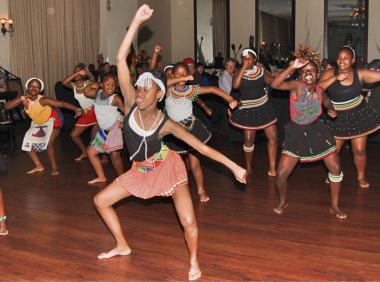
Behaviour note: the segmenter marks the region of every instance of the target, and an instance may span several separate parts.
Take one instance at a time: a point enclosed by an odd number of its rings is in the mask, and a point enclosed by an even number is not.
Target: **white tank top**
[[[78,102],[81,108],[86,112],[92,108],[94,104],[94,99],[88,98],[82,93],[78,93],[76,89],[76,87],[73,83],[73,87],[74,97]],[[85,87],[88,85],[88,81],[87,80],[84,84],[84,88]]]
[[[114,97],[118,94],[114,94],[110,96],[107,96],[103,95],[103,90],[101,89],[97,91],[97,92],[94,105],[95,109],[95,112],[98,124],[101,129],[105,130],[109,130],[121,115],[119,111],[117,106],[113,106],[112,104]]]

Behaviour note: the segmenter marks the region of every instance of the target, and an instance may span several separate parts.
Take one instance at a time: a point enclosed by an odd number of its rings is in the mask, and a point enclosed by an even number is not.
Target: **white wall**
[[[374,59],[380,59],[380,20],[379,21],[380,13],[380,1],[378,0],[369,0],[369,4],[368,33],[368,61],[370,61]]]
[[[1,33],[0,35],[0,66],[6,69],[10,70],[10,45],[9,34],[6,34],[5,38]],[[9,16],[8,4],[8,0],[0,0],[0,18],[8,18]],[[14,32],[17,32],[17,23],[15,23],[16,31]]]
[[[311,48],[319,50],[321,58],[325,57],[323,53],[324,45],[324,0],[296,0],[295,15],[296,24],[295,25],[295,47],[297,48],[300,43],[303,44],[305,43],[311,47]]]
[[[152,52],[156,43],[160,44],[162,47],[161,56],[162,54],[162,62],[165,64],[171,63],[170,62],[172,52],[171,37],[171,0],[138,0],[138,6],[139,6],[145,3],[149,5],[154,11],[152,18],[140,29],[140,33],[138,41],[138,50],[144,50],[151,56]],[[141,38],[144,37],[144,40]]]
[[[235,44],[237,49],[241,42],[243,48],[248,47],[249,45],[249,36],[251,35],[255,36],[256,41],[255,30],[255,0],[230,0],[230,44]],[[230,48],[230,54],[233,58],[233,52]],[[240,58],[240,54],[238,54],[238,59]]]
[[[137,0],[111,0],[111,10],[109,11],[106,10],[106,0],[100,0],[100,46],[99,44],[100,53],[103,53],[105,59],[109,58],[108,59],[111,64],[116,64],[116,54],[121,42],[124,37],[127,28],[134,15],[134,14],[137,9]]]
[[[170,62],[174,63],[182,60],[186,57],[194,57],[194,13],[194,9],[193,0],[171,0],[171,47],[172,45],[171,61]]]

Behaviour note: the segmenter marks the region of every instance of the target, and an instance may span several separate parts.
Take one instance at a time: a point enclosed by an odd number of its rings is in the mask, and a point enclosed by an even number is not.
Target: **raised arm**
[[[25,97],[23,96],[19,96],[14,99],[10,101],[9,101],[4,105],[4,109],[9,110],[14,108],[18,106],[24,102],[25,101]]]
[[[273,80],[271,84],[271,87],[275,89],[284,90],[292,90],[297,89],[297,88],[300,83],[299,81],[293,80],[289,81],[285,81],[296,69],[301,67],[305,65],[307,62],[297,59],[289,65],[288,68],[283,71],[276,76]]]
[[[248,65],[248,59],[245,57],[243,57],[243,63],[241,67],[234,77],[233,80],[232,86],[234,89],[238,89],[240,85],[242,77],[243,77],[244,72],[246,69]]]
[[[326,69],[322,75],[321,75],[319,83],[318,81],[318,86],[325,90],[336,81],[342,81],[346,79],[347,79],[347,75],[343,73],[340,73],[336,75],[334,75],[334,69]]]
[[[64,101],[60,101],[45,97],[44,97],[40,99],[40,104],[43,106],[47,105],[53,107],[59,108],[63,108],[71,110],[75,112],[77,117],[78,116],[81,115],[82,111],[81,108],[79,108],[69,103]]]
[[[194,77],[191,75],[189,75],[185,77],[181,77],[175,78],[176,77],[170,78],[168,78],[167,81],[167,85],[168,87],[181,82],[185,82],[194,80]]]
[[[170,120],[168,120],[163,127],[160,133],[163,136],[169,134],[173,134],[177,138],[183,141],[203,155],[204,155],[224,165],[232,171],[238,181],[242,183],[246,183],[246,170],[242,168],[228,158],[224,155],[210,147],[204,144],[200,141],[192,134],[188,132],[184,129],[178,124]]]
[[[153,11],[148,5],[144,4],[138,9],[120,46],[116,57],[119,85],[124,98],[125,113],[129,112],[136,99],[136,92],[131,80],[130,72],[129,68],[127,64],[127,57],[131,47],[134,37],[137,33],[139,28],[143,22],[147,21],[152,15]]]
[[[83,92],[86,97],[91,98],[95,98],[96,96],[97,90],[101,88],[101,87],[100,83],[96,82],[95,82],[86,86],[86,87]]]
[[[372,70],[366,69],[361,69],[358,71],[359,77],[359,78],[362,82],[369,83],[375,83],[380,81],[380,72]]]
[[[112,102],[112,106],[117,106],[120,111],[124,114],[125,112],[125,110],[122,99],[121,98],[119,95],[115,95]]]
[[[161,51],[162,47],[158,44],[156,44],[154,48],[154,49],[151,60],[149,67],[150,70],[151,68],[151,70],[156,68],[157,66],[158,61],[158,57]]]
[[[233,109],[237,106],[238,102],[232,97],[218,87],[200,87],[199,93],[198,94],[200,95],[205,94],[209,94],[211,93],[216,95],[220,97],[229,103],[230,108]]]
[[[70,75],[63,80],[62,83],[65,87],[72,89],[73,88],[72,84],[71,84],[73,80],[74,80],[76,76],[80,75],[85,76],[87,75],[87,71],[83,69],[79,71]]]

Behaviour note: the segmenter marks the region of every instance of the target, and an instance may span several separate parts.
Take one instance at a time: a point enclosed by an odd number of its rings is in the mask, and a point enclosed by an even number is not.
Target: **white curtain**
[[[80,62],[87,64],[96,62],[96,57],[99,52],[99,1],[89,0],[10,0],[9,5],[10,17],[15,20],[15,30],[10,40],[11,50],[11,71],[18,76],[25,82],[28,78],[33,76],[41,78],[45,82],[46,88],[45,94],[51,97],[55,97],[54,88],[55,83],[64,79],[68,74],[72,73],[75,65]]]

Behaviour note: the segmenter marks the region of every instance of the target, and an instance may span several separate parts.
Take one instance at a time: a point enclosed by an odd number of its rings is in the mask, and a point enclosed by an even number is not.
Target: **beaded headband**
[[[173,65],[168,65],[164,67],[163,71],[166,72],[166,70],[167,70],[174,67]]]
[[[148,72],[146,72],[141,75],[140,75],[135,84],[135,86],[151,88],[152,86],[152,81],[154,81],[159,87],[161,91],[165,94],[166,91],[163,82],[159,79],[155,78],[152,73]],[[160,99],[161,102],[164,96],[164,94]]]
[[[29,84],[32,80],[36,80],[39,81],[40,85],[41,85],[41,89],[40,91],[42,92],[44,88],[44,84],[42,80],[38,78],[34,77],[30,78],[26,81],[25,86],[26,91],[27,89]]]
[[[250,53],[253,54],[257,59],[257,55],[255,51],[251,49],[247,48],[242,51],[242,56],[245,57]]]
[[[342,48],[346,48],[352,51],[353,56],[355,59],[356,55],[354,48],[353,48],[349,45],[346,45],[342,46]]]
[[[309,61],[313,61],[319,68],[320,63],[319,52],[316,50],[311,49],[309,46],[301,44],[299,44],[298,48],[299,49],[294,52],[293,53],[294,57],[298,58],[302,58],[307,60]]]

